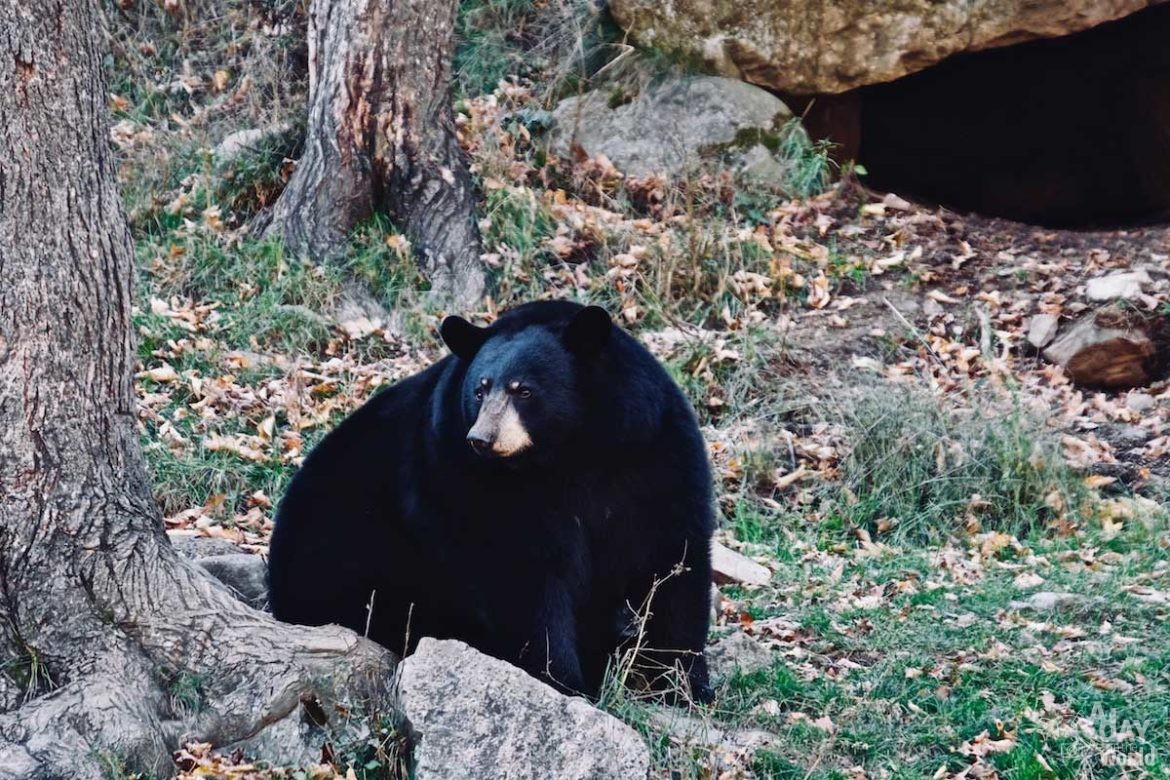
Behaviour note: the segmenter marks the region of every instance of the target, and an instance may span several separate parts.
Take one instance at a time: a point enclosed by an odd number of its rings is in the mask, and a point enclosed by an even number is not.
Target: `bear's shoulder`
[[[421,372],[410,376],[379,390],[360,407],[349,415],[316,446],[306,461],[306,466],[315,461],[328,461],[334,463],[367,460],[376,455],[387,456],[392,454],[389,450],[400,448],[414,441],[429,417],[435,392],[452,368],[452,359],[444,358]]]

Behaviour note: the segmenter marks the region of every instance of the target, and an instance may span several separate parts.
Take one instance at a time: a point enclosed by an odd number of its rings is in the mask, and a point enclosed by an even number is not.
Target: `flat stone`
[[[1028,609],[1040,611],[1047,611],[1085,603],[1085,597],[1073,593],[1042,591],[1033,594],[1026,599],[1010,602],[1009,608],[1017,610]]]
[[[227,539],[195,535],[189,532],[169,532],[168,536],[172,546],[179,555],[190,560],[198,560],[202,558],[241,553],[241,548]]]
[[[655,706],[650,708],[649,724],[660,732],[669,735],[673,742],[706,749],[713,760],[719,761],[718,771],[712,772],[711,777],[742,777],[742,764],[734,758],[753,753],[757,750],[776,746],[783,742],[779,735],[760,729],[739,727],[721,728],[711,718],[689,713],[679,708]]]
[[[713,573],[715,582],[721,584],[767,585],[771,580],[771,571],[762,565],[726,547],[718,542],[713,541],[711,548]]]
[[[1081,386],[1126,389],[1145,386],[1152,380],[1151,367],[1157,348],[1146,331],[1147,326],[1122,311],[1109,308],[1084,316],[1062,332],[1043,352],[1044,358],[1065,368],[1073,382]]]
[[[295,129],[291,123],[282,123],[271,127],[242,129],[225,136],[213,151],[217,164],[224,165],[232,162],[246,153],[262,151],[266,146],[277,144],[284,146],[290,145],[289,135]]]

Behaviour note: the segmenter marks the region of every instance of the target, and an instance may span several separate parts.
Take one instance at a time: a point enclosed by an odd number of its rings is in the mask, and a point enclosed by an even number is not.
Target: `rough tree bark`
[[[464,309],[476,304],[484,293],[485,281],[471,179],[456,140],[449,96],[450,65],[458,0],[317,0],[310,6],[309,31],[310,92],[307,136],[303,154],[284,192],[275,204],[267,232],[282,235],[286,243],[321,261],[337,253],[352,228],[379,209],[384,209],[412,242],[423,270],[436,293]]]
[[[97,0],[0,0],[0,679],[0,778],[100,777],[102,761],[115,760],[149,772],[165,773],[169,753],[184,736],[229,745],[297,711],[309,696],[327,703],[339,697],[378,697],[394,661],[387,653],[342,629],[303,629],[281,624],[243,605],[201,571],[179,559],[168,543],[141,463],[131,382],[131,244],[113,178],[101,65],[104,43]],[[183,674],[200,683],[202,706],[193,714],[172,711],[167,687]]]

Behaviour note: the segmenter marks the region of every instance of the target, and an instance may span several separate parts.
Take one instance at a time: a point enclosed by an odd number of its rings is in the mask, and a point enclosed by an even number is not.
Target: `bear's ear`
[[[488,329],[480,328],[457,316],[448,316],[442,322],[440,328],[441,337],[452,353],[461,359],[467,361],[472,360],[477,352],[486,340],[488,336]]]
[[[566,328],[563,338],[567,348],[576,354],[589,355],[596,353],[607,343],[614,325],[607,311],[597,306],[588,306],[577,313]]]

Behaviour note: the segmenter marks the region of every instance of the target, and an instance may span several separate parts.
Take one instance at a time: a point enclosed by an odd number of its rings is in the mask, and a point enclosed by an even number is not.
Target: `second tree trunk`
[[[274,207],[269,233],[281,235],[289,246],[322,261],[340,253],[353,226],[383,208],[412,243],[423,270],[436,293],[459,308],[471,308],[485,292],[485,274],[480,258],[480,238],[474,212],[474,188],[456,140],[448,89],[457,0],[319,0],[311,5],[309,22],[310,96],[307,136],[303,154],[286,189]]]

